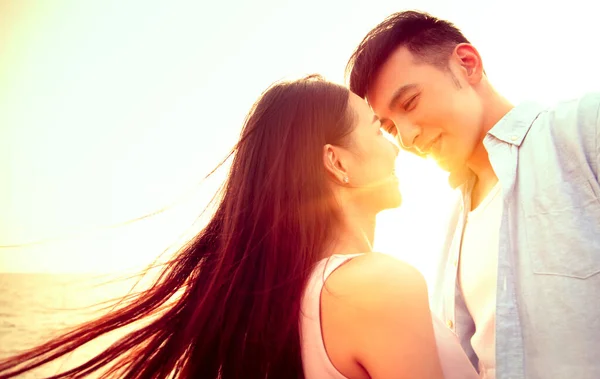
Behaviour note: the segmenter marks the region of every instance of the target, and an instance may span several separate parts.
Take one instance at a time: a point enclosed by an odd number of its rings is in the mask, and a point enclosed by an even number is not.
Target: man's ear
[[[323,162],[326,172],[337,182],[343,184],[349,184],[349,176],[347,171],[346,166],[342,158],[341,148],[330,144],[326,144],[323,149]]]
[[[469,84],[474,85],[480,82],[484,73],[482,61],[478,51],[475,47],[467,43],[461,43],[455,47],[454,54],[458,61],[464,78]]]

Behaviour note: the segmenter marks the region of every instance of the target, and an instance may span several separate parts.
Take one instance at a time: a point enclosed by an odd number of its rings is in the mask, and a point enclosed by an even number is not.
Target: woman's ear
[[[338,183],[345,184],[349,184],[349,178],[345,163],[344,163],[342,155],[342,148],[328,144],[326,144],[323,149],[323,161],[326,172]]]

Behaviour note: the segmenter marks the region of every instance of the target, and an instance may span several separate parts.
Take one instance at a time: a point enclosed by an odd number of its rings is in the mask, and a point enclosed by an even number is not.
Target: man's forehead
[[[402,46],[393,51],[381,65],[373,76],[372,78],[370,87],[381,87],[392,80],[396,82],[405,82],[403,83],[397,83],[401,85],[410,84],[408,82],[419,72],[426,67],[431,65],[411,53],[406,46]]]
[[[366,95],[365,99],[370,108],[376,113],[383,110],[381,105],[384,103],[383,98],[386,97],[385,92],[390,92],[377,83],[377,75],[368,89]]]
[[[381,113],[385,110],[381,108],[382,101],[379,101],[379,96],[377,96],[376,91],[371,88],[367,93],[365,99],[368,105],[373,112],[377,115],[381,117]]]

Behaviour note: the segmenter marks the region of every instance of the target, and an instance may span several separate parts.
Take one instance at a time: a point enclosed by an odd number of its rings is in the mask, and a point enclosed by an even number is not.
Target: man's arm
[[[576,100],[560,103],[549,112],[551,133],[555,147],[567,161],[578,160],[579,164],[586,164],[589,168],[588,173],[593,175],[597,183],[600,183],[600,92],[596,93],[589,93]]]
[[[598,101],[595,130],[596,160],[596,178],[599,184],[600,182],[600,101]]]

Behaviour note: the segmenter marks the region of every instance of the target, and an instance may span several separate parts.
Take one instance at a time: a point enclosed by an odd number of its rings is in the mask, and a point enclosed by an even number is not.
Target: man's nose
[[[398,131],[399,142],[404,149],[410,150],[414,148],[415,140],[419,136],[420,132],[420,128],[412,123],[401,123],[403,124],[397,125]]]

